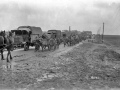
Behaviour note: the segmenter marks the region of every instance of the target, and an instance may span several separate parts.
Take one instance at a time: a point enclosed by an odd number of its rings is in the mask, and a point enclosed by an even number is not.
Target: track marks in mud
[[[69,80],[69,78],[66,77],[69,76],[69,73],[67,72],[67,69],[68,68],[67,65],[70,65],[70,63],[72,63],[73,60],[70,59],[70,58],[66,58],[66,57],[65,58],[63,54],[66,54],[62,52],[62,50],[60,50],[60,52],[59,51],[52,52],[52,54],[51,53],[45,53],[44,51],[42,54],[41,53],[37,53],[33,55],[34,56],[26,57],[27,56],[27,54],[23,55],[16,56],[14,57],[14,60],[17,63],[14,65],[14,67],[12,71],[15,74],[14,81],[13,82],[17,84],[13,84],[13,86],[15,86],[15,87],[24,87],[24,88],[27,88],[28,87],[29,88],[29,87],[39,87],[39,88],[45,87],[45,88],[50,88],[51,87],[57,88],[58,87],[61,88],[61,87],[71,87],[70,82],[66,80]],[[58,54],[56,52],[59,52],[60,54],[57,57],[55,57],[53,55]],[[61,51],[62,53],[60,53]],[[62,84],[63,82],[64,84]],[[69,50],[67,51],[68,52]],[[26,58],[24,59],[24,58]],[[51,83],[53,83],[51,84]],[[26,60],[25,59],[26,59]]]

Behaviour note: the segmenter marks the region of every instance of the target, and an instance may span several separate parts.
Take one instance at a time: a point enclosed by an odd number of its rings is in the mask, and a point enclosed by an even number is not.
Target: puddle
[[[50,68],[50,69],[54,70],[61,69],[61,67],[54,67]]]
[[[51,87],[53,88],[46,89],[49,90],[55,90],[55,88]]]
[[[7,69],[6,65],[2,65],[2,69],[5,71],[7,71]]]
[[[96,76],[94,76],[89,77],[93,80],[99,80],[101,78]]]
[[[8,63],[8,68],[9,70],[9,68],[13,70],[15,65],[18,63],[12,62],[10,63],[12,64]],[[7,71],[7,65],[5,64],[3,64],[2,67],[3,70],[6,71]],[[10,65],[11,65],[11,66],[10,67]]]
[[[43,75],[43,76],[39,78],[37,78],[37,81],[40,82],[46,80],[51,79],[55,77],[60,77],[58,78],[65,76],[63,74],[59,73],[52,74],[46,73],[44,74]]]

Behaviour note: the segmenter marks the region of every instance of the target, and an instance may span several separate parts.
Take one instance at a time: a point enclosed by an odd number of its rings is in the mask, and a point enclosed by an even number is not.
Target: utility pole
[[[71,34],[71,29],[69,25],[69,34]]]
[[[103,23],[103,29],[102,38],[102,42],[103,44],[103,40],[104,32],[104,21]]]
[[[69,27],[69,33],[70,31],[70,25]]]

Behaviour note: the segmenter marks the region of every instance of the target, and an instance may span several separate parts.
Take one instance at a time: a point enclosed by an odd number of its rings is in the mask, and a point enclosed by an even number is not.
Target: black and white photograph
[[[120,0],[0,0],[0,90],[120,90]]]

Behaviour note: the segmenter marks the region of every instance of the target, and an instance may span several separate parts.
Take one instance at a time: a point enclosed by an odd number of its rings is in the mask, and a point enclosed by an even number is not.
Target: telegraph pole
[[[70,33],[70,29],[71,29],[69,25],[69,31]]]
[[[103,40],[104,32],[104,21],[103,23],[103,29],[102,38],[102,42],[103,44]]]
[[[69,25],[69,34],[71,34],[71,27]]]

